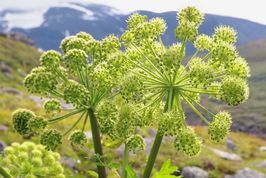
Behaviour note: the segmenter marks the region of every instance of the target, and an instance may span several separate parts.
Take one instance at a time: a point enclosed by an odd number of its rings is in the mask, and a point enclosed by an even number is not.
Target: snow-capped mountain
[[[44,50],[51,49],[57,49],[61,40],[66,36],[74,34],[80,31],[85,31],[91,33],[96,39],[100,39],[111,33],[119,36],[126,28],[126,20],[130,14],[126,14],[114,8],[108,6],[97,4],[87,4],[74,2],[70,2],[56,4],[46,8],[40,8],[28,10],[4,9],[0,10],[0,31],[3,32],[12,31],[24,33],[34,41],[37,47],[43,48]],[[206,14],[204,23],[200,28],[200,33],[206,33],[210,35],[212,34],[215,26],[222,25],[229,25],[235,28],[238,32],[238,46],[241,46],[256,40],[266,38],[266,26],[246,20],[236,18],[221,16]],[[161,17],[165,19],[169,28],[163,38],[163,39],[166,44],[171,44],[175,42],[174,29],[177,25],[176,14],[174,11],[162,13],[157,13],[146,11],[140,11],[141,14],[146,14],[149,18],[156,17]]]

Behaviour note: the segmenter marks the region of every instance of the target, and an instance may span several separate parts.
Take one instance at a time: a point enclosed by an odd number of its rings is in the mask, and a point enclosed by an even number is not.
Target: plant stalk
[[[5,178],[13,178],[5,169],[0,166],[0,175],[1,175]]]
[[[149,156],[148,160],[143,176],[143,178],[149,178],[151,174],[155,161],[156,158],[159,151],[160,146],[163,138],[164,137],[157,132],[152,148]]]
[[[102,147],[101,142],[100,133],[97,120],[93,110],[94,109],[90,108],[89,107],[88,112],[90,120],[92,134],[93,140],[93,142],[95,153],[99,155],[102,163],[104,163]],[[105,166],[103,165],[97,165],[98,172],[99,178],[105,178],[107,177],[106,174]]]
[[[158,131],[155,138],[153,145],[149,156],[147,164],[145,168],[144,175],[143,173],[143,178],[150,178],[151,173],[156,159],[158,153],[162,142],[163,136]],[[174,92],[173,88],[170,88],[168,92],[166,101],[165,105],[164,112],[171,111],[173,103],[174,97]]]
[[[128,164],[128,160],[129,152],[127,144],[125,144],[124,153],[123,153],[122,168],[122,178],[127,178],[127,175],[126,168]]]

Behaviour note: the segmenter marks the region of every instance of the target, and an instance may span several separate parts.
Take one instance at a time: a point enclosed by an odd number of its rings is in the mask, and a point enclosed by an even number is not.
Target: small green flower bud
[[[85,40],[81,38],[75,37],[71,38],[67,43],[66,52],[68,52],[69,50],[78,49],[76,50],[81,50],[87,52],[87,44]]]
[[[32,93],[41,94],[47,95],[50,91],[54,91],[55,90],[58,83],[57,76],[48,71],[46,68],[42,67],[38,67],[34,69],[33,69],[29,75],[24,79],[24,84],[28,91]]]
[[[121,36],[121,41],[122,41],[124,45],[129,46],[130,46],[131,42],[132,44],[134,40],[134,34],[130,31],[125,31]]]
[[[226,26],[218,26],[220,27],[216,27],[215,32],[213,37],[215,41],[215,42],[222,41],[226,42],[230,44],[234,44],[236,42],[237,38],[237,33],[232,27]]]
[[[166,66],[169,70],[169,68],[172,69],[170,68],[178,69],[180,67],[181,61],[185,55],[185,54],[184,50],[182,53],[181,48],[182,50],[181,44],[177,43],[179,44],[175,44],[171,46],[171,47],[166,50],[165,51],[161,56],[162,61],[165,67]]]
[[[213,39],[210,37],[206,35],[199,35],[194,42],[194,46],[197,50],[202,51],[206,50],[210,51],[212,49],[213,45]]]
[[[202,13],[197,9],[194,7],[188,6],[190,7],[187,7],[181,10],[179,14],[178,12],[178,19],[179,23],[184,23],[188,22],[193,23],[198,27],[202,22],[204,18]]]
[[[55,69],[59,67],[61,59],[61,54],[58,52],[54,50],[50,50],[45,52],[41,55],[40,59],[42,67],[43,66],[49,69]]]
[[[134,135],[130,137],[127,140],[126,144],[129,150],[134,152],[134,153],[138,151],[144,150],[145,148],[145,143],[143,137],[140,135]]]
[[[70,49],[72,50],[68,50],[68,51],[64,56],[64,60],[66,61],[66,65],[67,67],[71,72],[79,70],[83,67],[86,67],[84,66],[88,65],[88,56],[83,50],[77,49]]]
[[[90,97],[89,91],[86,88],[86,87],[80,84],[73,80],[69,80],[64,86],[64,100],[68,103],[70,103],[76,106],[76,107],[87,106],[89,105],[89,101]]]
[[[226,42],[220,41],[216,43],[215,43],[211,53],[212,55],[213,60],[216,61],[220,62],[226,65],[227,64],[232,61],[236,59],[238,55],[237,50],[236,52],[235,46]]]
[[[60,45],[60,49],[65,53],[67,52],[67,47],[69,46],[67,46],[69,41],[72,39],[77,38],[74,36],[71,36],[67,37],[62,40]]]
[[[178,40],[181,39],[186,39],[188,41],[193,41],[195,40],[197,35],[198,35],[198,31],[197,27],[194,23],[190,22],[183,22],[185,23],[180,23],[176,29],[175,31],[175,35]]]
[[[138,14],[139,13],[134,13],[136,14],[133,14],[129,17],[127,21],[128,25],[128,29],[130,29],[130,30],[135,28],[139,25],[147,21],[147,16]]]
[[[45,111],[48,113],[60,112],[61,110],[61,105],[59,101],[54,99],[50,99],[46,101],[45,100],[44,107]]]
[[[27,150],[27,151],[31,151],[35,148],[35,144],[31,142],[27,141],[23,143],[22,146],[25,146]]]
[[[211,66],[207,63],[203,61],[203,59],[197,57],[192,59],[191,60],[189,64],[189,72],[190,78],[193,83],[193,85],[197,85],[196,86],[200,84],[207,85],[212,78],[213,80],[214,75],[213,74],[214,72]]]
[[[118,50],[121,46],[119,42],[119,39],[114,35],[109,35],[103,39],[102,43],[102,47],[104,51],[108,53],[112,53]]]
[[[240,104],[242,103],[248,98],[249,92],[247,84],[243,79],[235,77],[228,77],[224,79],[221,84],[221,93],[222,91],[221,97],[222,101],[224,101],[229,105],[235,106]]]
[[[45,131],[44,131],[41,136],[41,144],[45,145],[45,148],[48,150],[52,150],[52,151],[56,149],[62,142],[61,140],[62,138],[61,134],[57,131],[53,129],[49,129]]]
[[[43,162],[42,164],[42,159],[37,157],[33,158],[32,159],[32,164],[37,167],[38,167],[42,166]]]
[[[151,24],[153,28],[152,27],[153,31],[153,34],[158,36],[164,34],[167,28],[167,26],[165,20],[161,18],[153,18],[150,20],[150,24]]]
[[[227,112],[223,111],[221,111],[215,115],[212,122],[209,126],[208,130],[208,134],[210,135],[211,140],[216,141],[214,142],[219,142],[221,141],[228,135],[230,127],[231,127],[232,121],[231,115]]]
[[[245,59],[240,57],[237,57],[239,58],[235,58],[237,59],[233,61],[229,64],[228,65],[226,69],[227,73],[232,76],[241,77],[239,78],[244,78],[244,79],[249,77],[250,75],[250,69]]]
[[[190,157],[198,155],[201,150],[202,144],[201,140],[197,137],[192,128],[188,127],[183,129],[178,133],[177,132],[176,137],[174,142],[175,148],[179,151],[180,151]]]
[[[75,36],[79,38],[81,38],[87,42],[93,41],[95,39],[92,37],[93,36],[88,33],[84,32],[80,31],[82,32],[77,33]]]
[[[4,154],[7,155],[11,155],[15,154],[15,149],[12,147],[6,147],[4,150]]]
[[[178,130],[183,127],[182,120],[184,116],[179,114],[175,112],[170,112],[172,113],[164,113],[160,116],[159,121],[159,125],[158,132],[162,135],[172,136],[176,134],[178,134]]]
[[[41,150],[37,149],[34,149],[32,152],[33,157],[40,157],[38,158],[42,157],[43,154]]]
[[[48,156],[47,154],[43,160],[44,165],[51,165],[55,164],[55,159],[53,155],[49,154]]]
[[[40,117],[35,117],[31,119],[30,119],[28,123],[28,126],[30,130],[33,134],[39,134],[45,129],[47,125],[47,121],[44,118]]]
[[[124,100],[125,99],[127,102],[132,101],[136,101],[140,100],[143,96],[143,84],[141,80],[140,80],[138,76],[134,75],[128,75],[124,77],[121,84],[120,92]]]
[[[13,124],[14,129],[21,135],[26,136],[30,134],[31,134],[31,130],[28,126],[29,119],[30,120],[35,117],[35,115],[32,111],[25,109],[19,109],[14,112],[13,112],[12,116]]]
[[[80,131],[76,130],[78,131],[71,132],[73,133],[69,136],[69,139],[71,143],[71,144],[76,145],[80,145],[82,146],[86,144],[87,142],[87,140],[86,136],[84,132]]]

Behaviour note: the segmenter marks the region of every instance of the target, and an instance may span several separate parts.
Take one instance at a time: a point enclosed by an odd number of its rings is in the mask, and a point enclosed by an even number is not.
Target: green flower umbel
[[[60,162],[60,156],[58,153],[46,150],[42,145],[37,145],[31,142],[24,142],[23,144],[15,143],[5,148],[3,154],[0,158],[0,166],[7,172],[14,177],[29,178],[37,178],[41,177],[54,178],[64,178],[64,170]]]

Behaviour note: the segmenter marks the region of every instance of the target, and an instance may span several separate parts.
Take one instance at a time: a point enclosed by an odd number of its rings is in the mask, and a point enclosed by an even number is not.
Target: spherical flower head
[[[136,101],[140,100],[143,96],[143,83],[139,78],[138,76],[134,75],[128,75],[123,78],[123,79],[120,86],[120,93],[124,100],[128,102],[131,101]]]
[[[70,40],[76,38],[75,36],[70,36],[68,37],[67,37],[62,40],[60,45],[60,49],[65,53],[67,52],[67,48],[68,46],[67,45]]]
[[[174,141],[174,145],[177,150],[181,152],[190,157],[198,155],[200,153],[202,145],[202,141],[197,137],[193,129],[189,127],[182,129],[178,134],[177,132],[176,137]]]
[[[44,106],[43,106],[47,114],[48,113],[53,113],[60,112],[61,110],[61,105],[59,101],[55,99],[50,99],[45,101]]]
[[[250,69],[245,59],[241,57],[236,58],[235,60],[228,64],[227,69],[226,67],[226,71],[229,75],[239,77],[245,79],[249,77],[250,75]]]
[[[42,117],[35,117],[31,118],[28,122],[28,127],[31,131],[33,134],[37,135],[41,133],[46,127],[47,125],[47,121]]]
[[[198,29],[196,25],[192,22],[182,22],[184,23],[179,23],[179,24],[175,31],[175,35],[178,40],[181,39],[186,39],[188,41],[194,41],[196,38],[198,34]]]
[[[236,42],[237,38],[237,33],[232,27],[226,26],[220,26],[216,28],[215,31],[213,38],[214,38],[214,41],[222,41],[226,42],[230,44],[234,44]]]
[[[181,50],[182,48],[181,44],[178,43],[173,45],[170,48],[166,49],[164,53],[161,56],[162,61],[164,65],[168,69],[178,69],[180,67],[181,63],[181,59],[184,57],[185,53],[185,52]]]
[[[116,122],[118,118],[118,110],[114,102],[112,101],[106,100],[102,102],[101,102],[97,108],[96,113],[98,118],[100,129],[102,134],[106,134],[107,135],[112,139],[114,139],[116,134],[115,132],[116,126]]]
[[[198,84],[208,85],[210,80],[213,79],[214,75],[213,74],[214,72],[209,64],[205,62],[204,63],[203,59],[196,57],[197,58],[193,58],[189,63],[189,74],[190,78],[193,83],[193,85],[200,85]]]
[[[134,41],[134,34],[130,31],[125,31],[121,36],[121,40],[122,42],[126,47],[131,45]]]
[[[1,166],[14,177],[32,177],[36,178],[41,176],[46,177],[56,177],[63,175],[64,170],[60,163],[60,154],[45,150],[42,145],[37,145],[32,142],[25,142],[21,144],[16,143],[16,144],[5,148],[3,156],[0,162]],[[11,156],[7,150],[15,150]],[[50,160],[54,160],[48,162],[45,160]],[[59,154],[59,160],[57,158]],[[57,168],[61,167],[60,170]],[[54,171],[55,169],[56,167],[56,171]]]
[[[28,122],[33,118],[36,117],[34,113],[32,111],[25,109],[19,109],[15,111],[14,111],[12,115],[13,126],[16,131],[17,132],[21,135],[26,136],[30,134],[31,134],[31,130],[28,126]]]
[[[145,149],[145,143],[143,137],[140,135],[133,135],[127,139],[126,144],[129,150],[134,152],[135,154],[137,151],[141,151]]]
[[[88,56],[83,50],[77,49],[70,49],[72,50],[68,50],[66,54],[64,55],[64,59],[66,63],[67,68],[72,72],[77,72],[75,71],[81,70],[81,68],[86,66],[87,64],[88,66]]]
[[[43,66],[47,68],[53,70],[51,69],[55,69],[59,67],[61,59],[61,54],[58,52],[54,50],[50,50],[45,52],[41,55],[40,59],[41,63],[41,66]]]
[[[188,6],[190,7],[185,8],[180,11],[180,13],[178,13],[178,19],[179,23],[190,22],[194,23],[197,27],[201,24],[204,18],[203,14],[197,9],[194,7]]]
[[[212,38],[208,36],[203,34],[204,35],[201,35],[197,36],[196,40],[194,42],[194,46],[198,51],[202,51],[206,50],[210,51],[212,49],[213,45],[213,40]]]
[[[47,150],[51,150],[53,151],[61,144],[62,144],[61,138],[62,140],[62,135],[57,131],[53,129],[48,129],[44,131],[41,136],[41,141],[40,139],[41,144],[45,145],[45,147]]]
[[[71,38],[67,43],[66,46],[66,52],[72,49],[77,49],[82,50],[86,52],[88,51],[87,47],[87,43],[84,39],[76,37]]]
[[[134,13],[136,14],[132,14],[131,17],[130,15],[127,21],[128,25],[128,29],[130,30],[136,28],[138,25],[143,23],[147,21],[147,16],[138,14],[139,13]]]
[[[58,76],[55,75],[50,72],[45,68],[43,67],[36,67],[38,68],[34,68],[31,72],[24,80],[24,84],[27,89],[30,93],[41,94],[46,95],[50,92],[55,90],[58,83]]]
[[[86,144],[87,143],[87,139],[85,133],[81,131],[77,130],[77,131],[72,132],[70,136],[69,135],[69,139],[72,145],[78,145],[82,146]]]
[[[169,113],[164,113],[160,116],[159,114],[158,118],[159,116],[159,126],[158,131],[160,134],[161,135],[172,136],[176,134],[178,134],[179,129],[181,129],[183,125],[182,120],[184,116],[176,112],[171,112]]]
[[[109,35],[102,40],[102,46],[103,50],[109,54],[110,53],[112,53],[118,50],[121,46],[119,40],[116,36],[112,34],[113,35]]]
[[[82,32],[77,33],[75,36],[84,40],[87,42],[93,41],[95,39],[92,37],[93,36],[88,33],[84,32],[80,31]]]
[[[212,141],[213,140],[215,142],[219,142],[221,141],[228,135],[230,127],[231,127],[232,121],[231,115],[229,113],[225,111],[221,111],[215,115],[212,122],[209,126],[208,131],[208,133]]]
[[[89,104],[90,94],[86,87],[73,80],[69,80],[68,82],[64,84],[63,91],[63,96],[64,100],[68,103],[70,103],[77,107],[86,106],[90,105]]]
[[[217,61],[221,63],[226,65],[237,58],[238,54],[234,45],[228,43],[226,42],[220,41],[215,43],[211,53],[212,57],[214,61]]]
[[[154,34],[157,34],[157,36],[164,34],[167,28],[167,26],[165,20],[161,18],[153,18],[149,21],[152,27],[153,27],[152,29],[154,30]]]
[[[235,106],[240,104],[244,102],[248,97],[249,93],[249,90],[246,81],[242,79],[237,77],[230,76],[223,79],[223,80],[221,84],[221,100],[226,102],[229,105]]]

